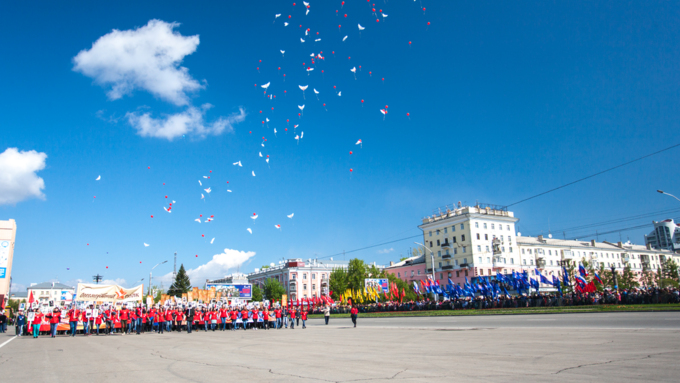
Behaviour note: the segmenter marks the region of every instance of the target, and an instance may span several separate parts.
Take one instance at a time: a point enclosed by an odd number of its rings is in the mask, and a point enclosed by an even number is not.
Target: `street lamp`
[[[677,197],[669,193],[667,193],[661,190],[657,190],[658,193],[667,195],[672,197],[679,201],[680,201],[680,199]]]
[[[613,280],[614,287],[618,293],[618,287],[616,269],[616,265],[615,267],[613,263],[610,267],[611,269]]]
[[[161,265],[167,263],[167,260],[156,265],[152,268],[150,272],[149,283],[148,294],[146,295],[150,295],[151,291],[150,292],[152,280],[152,272],[156,267]]]
[[[435,276],[435,272],[434,255],[432,250],[426,246],[420,243],[416,242],[413,242],[416,244],[423,247],[428,250],[429,250],[431,254],[432,274],[432,280],[434,281],[436,280]],[[436,291],[435,294],[435,300],[438,300],[438,297]]]

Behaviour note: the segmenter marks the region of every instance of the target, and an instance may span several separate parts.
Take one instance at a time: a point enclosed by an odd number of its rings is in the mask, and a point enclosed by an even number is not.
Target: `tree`
[[[618,277],[618,285],[619,289],[628,289],[639,286],[639,283],[636,281],[635,276],[631,269],[630,264],[626,263],[623,271]]]
[[[364,286],[364,279],[366,278],[368,269],[364,261],[357,258],[354,258],[349,261],[347,272],[347,280],[348,288],[355,290],[363,290]]]
[[[263,296],[262,291],[258,285],[253,285],[252,288],[252,301],[259,302],[263,301]]]
[[[678,288],[679,285],[678,282],[672,279],[661,279],[658,285],[659,287],[664,288],[669,287],[673,287]]]
[[[191,283],[189,278],[184,268],[183,264],[181,264],[180,268],[177,274],[174,282],[171,286],[168,291],[168,295],[173,295],[177,297],[181,297],[185,293],[189,292],[191,289]]]
[[[661,278],[666,279],[670,279],[678,281],[678,265],[672,260],[669,255],[665,260],[662,265],[662,273]]]
[[[657,284],[658,277],[656,276],[658,275],[651,271],[642,271],[641,283],[645,286],[651,287]]]
[[[332,298],[335,300],[339,300],[341,295],[348,289],[348,279],[347,271],[343,268],[337,268],[333,269],[329,276],[329,288],[332,293]]]
[[[278,280],[273,278],[269,278],[265,280],[263,287],[263,291],[265,298],[271,301],[281,301],[282,295],[288,293],[284,286],[280,284]]]

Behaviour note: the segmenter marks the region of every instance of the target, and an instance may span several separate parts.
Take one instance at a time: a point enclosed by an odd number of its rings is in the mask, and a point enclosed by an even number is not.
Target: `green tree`
[[[252,288],[252,301],[259,302],[263,301],[263,296],[262,291],[258,285],[253,285]]]
[[[177,297],[181,297],[185,293],[189,292],[191,289],[191,283],[189,278],[182,263],[179,270],[177,273],[174,283],[170,287],[168,291],[168,295],[173,295]]]
[[[639,286],[639,284],[636,280],[634,275],[631,269],[630,264],[626,263],[623,271],[618,277],[618,285],[619,289],[628,289]]]
[[[677,288],[679,285],[677,281],[672,279],[661,279],[658,285],[659,287],[664,288],[669,287],[673,287]]]
[[[363,290],[364,286],[364,280],[367,275],[367,266],[364,261],[357,258],[354,258],[349,261],[347,272],[347,278],[348,288],[355,290]]]
[[[284,286],[280,284],[278,280],[273,278],[269,278],[265,280],[263,287],[263,291],[265,298],[271,301],[275,300],[280,301],[283,294],[288,293]]]
[[[661,278],[666,279],[670,279],[678,281],[678,265],[672,260],[669,255],[662,264],[662,271]]]
[[[348,278],[347,271],[343,268],[336,268],[332,270],[329,276],[329,290],[332,291],[332,297],[335,301],[340,299],[340,295],[345,293],[348,288]]]
[[[657,283],[658,277],[657,279],[657,274],[651,271],[647,270],[648,271],[643,271],[641,278],[641,281],[644,286],[653,286],[659,284]]]

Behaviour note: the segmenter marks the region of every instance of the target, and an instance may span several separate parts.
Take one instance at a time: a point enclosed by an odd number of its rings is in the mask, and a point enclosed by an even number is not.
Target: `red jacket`
[[[301,314],[301,320],[307,320],[307,311],[302,311]]]
[[[35,314],[33,322],[30,324],[35,325],[40,325],[44,317],[42,313],[39,312]]]
[[[173,311],[171,310],[167,310],[165,314],[165,320],[168,321],[172,321],[173,319]]]
[[[221,309],[219,310],[220,316],[220,318],[227,318],[228,316],[228,311],[225,309]]]
[[[280,309],[276,309],[275,312],[275,317],[277,318],[281,318],[282,312]]]
[[[291,310],[290,312],[289,310],[291,317],[291,319],[295,319],[296,318],[296,314],[295,310]]]
[[[79,314],[78,310],[72,309],[68,311],[69,321],[74,322],[74,321],[78,321]]]
[[[49,313],[45,316],[49,319],[49,323],[53,324],[57,324],[61,322],[60,321],[61,313],[59,312],[56,313],[54,312],[50,313]]]
[[[120,310],[120,319],[123,320],[128,320],[129,316],[129,310],[127,309],[124,309]]]
[[[230,313],[230,318],[235,321],[238,317],[238,312],[234,310],[233,309]]]
[[[350,314],[357,315],[358,313],[358,309],[354,307],[353,307],[350,312],[352,313]]]
[[[253,320],[256,321],[257,321],[258,317],[258,311],[256,310],[251,311],[253,312]]]

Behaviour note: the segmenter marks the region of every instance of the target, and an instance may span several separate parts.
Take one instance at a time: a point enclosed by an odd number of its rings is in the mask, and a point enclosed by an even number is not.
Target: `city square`
[[[517,380],[533,382],[560,382],[574,380],[610,382],[675,381],[680,371],[676,361],[680,353],[680,313],[646,313],[576,314],[400,318],[360,318],[355,329],[348,318],[333,318],[328,326],[318,319],[308,321],[308,329],[229,332],[144,334],[140,336],[82,336],[32,339],[28,337],[18,338],[0,348],[1,367],[6,381],[60,381],[83,382],[94,380],[110,381],[124,379],[151,381],[179,381],[210,382],[220,380],[245,380],[257,382],[309,381],[314,382],[395,381],[414,382],[487,381],[502,382]]]

